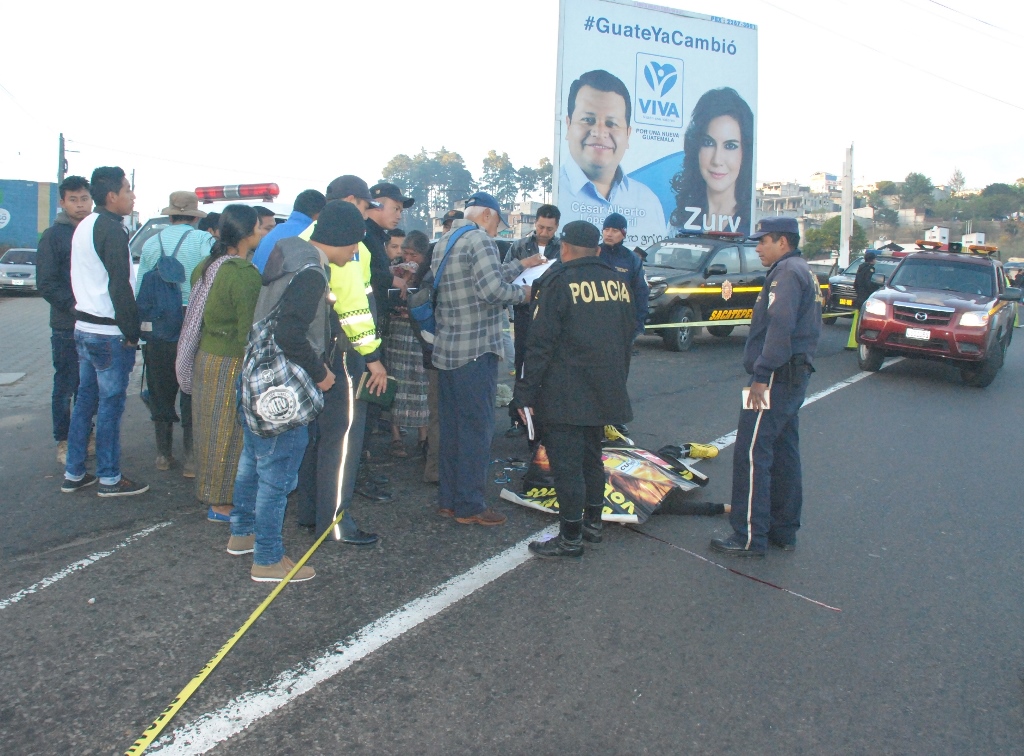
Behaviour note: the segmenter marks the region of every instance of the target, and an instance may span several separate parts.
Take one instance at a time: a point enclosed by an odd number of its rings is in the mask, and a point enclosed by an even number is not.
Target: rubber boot
[[[158,453],[155,463],[157,469],[163,471],[169,470],[174,461],[172,455],[172,444],[173,424],[169,422],[158,422],[154,422],[155,430],[157,451]]]
[[[582,529],[582,539],[590,543],[601,543],[603,539],[603,526],[602,515],[603,507],[586,507],[584,514]]]
[[[194,461],[193,448],[193,429],[190,424],[189,426],[183,426],[183,454],[184,454],[182,475],[186,478],[195,478],[196,474]]]
[[[851,330],[849,335],[848,342],[845,348],[847,350],[856,350],[858,346],[856,339],[857,329],[859,317],[859,311],[854,310],[852,320]]]
[[[583,556],[583,519],[572,522],[560,521],[560,534],[549,540],[530,543],[528,547],[530,552],[541,558],[572,558],[577,559]]]

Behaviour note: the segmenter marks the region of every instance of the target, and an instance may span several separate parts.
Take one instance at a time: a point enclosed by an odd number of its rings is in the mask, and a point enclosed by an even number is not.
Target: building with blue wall
[[[35,247],[42,232],[51,225],[60,209],[58,187],[57,183],[0,179],[0,245]]]

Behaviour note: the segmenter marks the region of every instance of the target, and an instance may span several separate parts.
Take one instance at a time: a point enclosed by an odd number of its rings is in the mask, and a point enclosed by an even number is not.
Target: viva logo
[[[641,53],[637,57],[637,95],[636,102],[640,123],[681,128],[682,117],[681,113],[682,99],[681,92],[682,62]]]

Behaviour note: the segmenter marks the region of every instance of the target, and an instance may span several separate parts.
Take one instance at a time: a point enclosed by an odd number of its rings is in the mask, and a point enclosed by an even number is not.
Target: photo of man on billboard
[[[630,91],[619,78],[604,70],[592,70],[581,75],[570,85],[566,114],[566,140],[572,161],[562,160],[559,179],[559,206],[565,220],[584,220],[599,226],[610,213],[620,213],[628,219],[627,243],[646,246],[666,236],[668,230],[662,205],[655,194],[644,184],[627,176],[619,166],[630,144],[632,107]]]
[[[684,136],[684,155],[681,169],[672,179],[671,183],[677,206],[670,216],[671,225],[683,234],[711,231],[747,234],[750,229],[754,118],[750,107],[733,88],[723,87],[707,91],[699,98]]]

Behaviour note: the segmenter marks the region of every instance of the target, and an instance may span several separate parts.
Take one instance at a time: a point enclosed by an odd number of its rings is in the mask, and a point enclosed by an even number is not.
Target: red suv
[[[988,387],[1002,365],[1004,353],[1012,338],[1016,307],[1013,303],[1021,301],[1022,291],[1008,286],[1000,262],[987,254],[924,252],[908,255],[886,281],[883,276],[875,275],[872,281],[882,286],[863,305],[857,330],[858,360],[862,370],[879,371],[884,359],[890,355],[946,361],[959,367],[965,384],[977,387]]]

